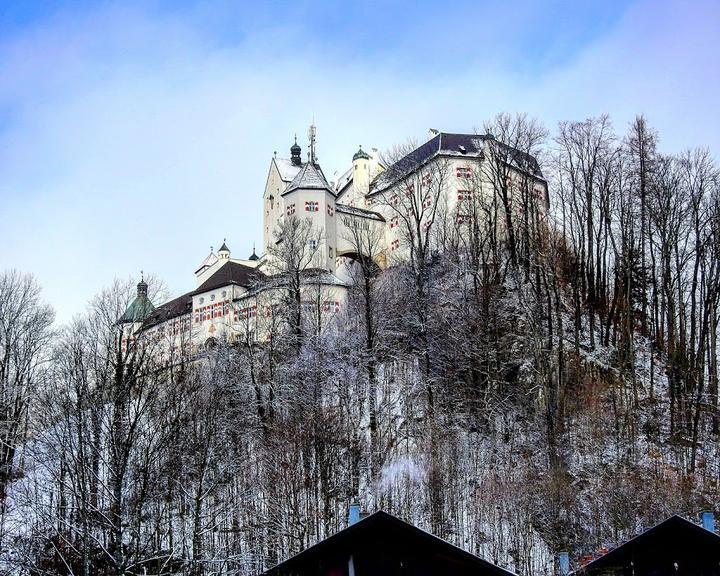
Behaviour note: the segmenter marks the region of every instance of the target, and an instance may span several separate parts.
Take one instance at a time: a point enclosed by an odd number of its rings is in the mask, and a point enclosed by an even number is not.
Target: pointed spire
[[[248,259],[248,260],[253,261],[259,260],[259,257],[257,256],[255,247],[255,243],[253,243],[253,251],[251,255]]]

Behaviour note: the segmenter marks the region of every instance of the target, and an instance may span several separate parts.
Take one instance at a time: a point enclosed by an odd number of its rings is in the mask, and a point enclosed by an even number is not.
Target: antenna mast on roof
[[[309,163],[313,165],[317,164],[316,149],[316,128],[313,122],[310,126],[308,130],[309,150]]]

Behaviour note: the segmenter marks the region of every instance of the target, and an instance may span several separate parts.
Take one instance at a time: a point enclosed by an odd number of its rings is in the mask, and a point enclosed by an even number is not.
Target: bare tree
[[[41,383],[44,363],[49,359],[49,346],[52,336],[51,328],[54,318],[54,311],[40,300],[40,288],[33,276],[14,271],[0,273],[0,522],[4,523],[7,489],[15,474],[16,451],[26,437],[31,401]],[[2,544],[2,534],[0,530],[0,547]]]
[[[299,346],[303,336],[302,317],[302,288],[304,272],[316,266],[322,239],[322,233],[312,225],[312,221],[308,218],[302,219],[295,216],[290,216],[282,219],[274,235],[276,241],[274,246],[267,248],[270,256],[269,267],[270,271],[280,276],[286,293],[286,304],[288,312],[288,321],[290,329],[296,340],[296,345]]]

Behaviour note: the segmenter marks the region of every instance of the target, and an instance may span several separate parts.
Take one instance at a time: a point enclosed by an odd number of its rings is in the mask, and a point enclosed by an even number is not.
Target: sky
[[[540,120],[553,133],[559,121],[609,114],[619,135],[639,113],[660,133],[660,150],[669,154],[700,145],[720,155],[720,1],[706,1],[546,2],[528,0],[428,2],[182,1],[113,2],[0,0],[0,270],[14,268],[34,274],[62,323],[82,312],[88,300],[116,278],[139,278],[141,269],[164,281],[173,296],[195,288],[194,271],[210,250],[226,239],[234,257],[244,258],[262,247],[262,195],[272,155],[288,157],[294,134],[305,149],[308,124],[316,123],[318,159],[329,179],[348,168],[358,145],[382,150],[410,139],[423,140],[431,127],[449,132],[474,132],[498,112],[523,112]]]

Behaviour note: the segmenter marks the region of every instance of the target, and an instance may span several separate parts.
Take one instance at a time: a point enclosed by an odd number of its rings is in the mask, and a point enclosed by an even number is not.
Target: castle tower
[[[337,244],[335,204],[335,194],[329,185],[320,168],[315,164],[309,162],[303,165],[301,170],[282,194],[282,198],[285,209],[285,218],[306,218],[310,220],[314,229],[319,233],[320,239],[319,245],[312,247],[315,254],[313,265],[335,273],[335,265]]]
[[[358,198],[366,196],[369,191],[369,184],[371,179],[370,170],[370,164],[371,158],[369,154],[362,150],[362,146],[360,146],[358,151],[353,156],[353,177],[354,197]]]

